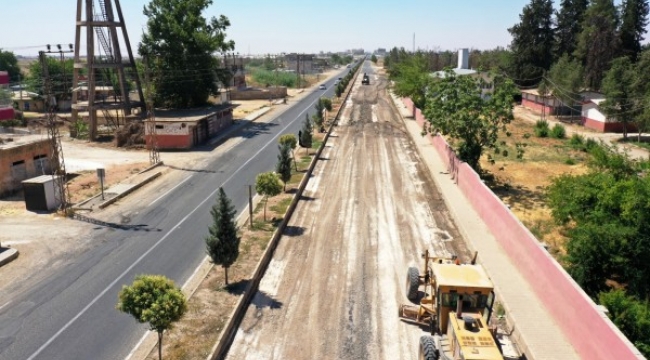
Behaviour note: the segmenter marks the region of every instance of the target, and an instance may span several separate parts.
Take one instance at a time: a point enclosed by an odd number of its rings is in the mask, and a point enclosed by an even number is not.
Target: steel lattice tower
[[[111,110],[122,110],[124,115],[130,115],[133,108],[140,108],[143,115],[146,111],[143,94],[119,0],[77,0],[76,25],[73,82],[72,109],[72,119],[73,123],[77,121],[79,111],[89,111],[89,136],[91,140],[95,140],[97,136],[97,110],[103,111],[105,117],[112,117]],[[114,96],[114,101],[108,101],[104,98],[98,97],[96,89],[97,77],[102,72],[109,72],[116,75],[119,85],[119,96]],[[86,69],[88,100],[79,102],[79,78],[81,69]],[[131,100],[129,94],[125,69],[131,69],[130,73],[140,100]],[[85,28],[87,56],[84,62],[80,59],[81,35],[83,27]],[[121,29],[122,37],[128,56],[128,60],[123,60],[118,30]],[[116,19],[114,11],[118,14]]]

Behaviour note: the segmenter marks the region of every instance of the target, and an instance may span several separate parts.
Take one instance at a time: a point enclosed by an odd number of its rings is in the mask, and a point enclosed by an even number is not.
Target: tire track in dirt
[[[431,178],[424,169],[400,118],[387,96],[383,80],[379,79],[374,85],[358,87],[352,95],[351,107],[343,110],[344,118],[330,139],[309,186],[290,223],[292,236],[283,236],[268,270],[260,285],[259,299],[251,304],[227,359],[382,359],[415,358],[420,335],[425,333],[421,328],[400,321],[397,316],[398,305],[407,301],[403,292],[404,276],[409,265],[419,265],[419,254],[427,247],[439,254],[457,252],[458,233]]]

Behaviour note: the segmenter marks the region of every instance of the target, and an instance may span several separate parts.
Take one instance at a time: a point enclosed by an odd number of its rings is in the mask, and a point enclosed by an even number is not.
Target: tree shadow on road
[[[120,230],[141,231],[148,232],[152,231],[156,231],[160,232],[163,229],[156,229],[148,228],[146,224],[131,225],[108,222],[92,218],[75,212],[72,216],[73,219],[88,223],[97,225],[108,228]],[[100,229],[99,227],[95,229]]]
[[[184,171],[193,172],[212,173],[217,173],[217,171],[204,169],[193,169],[181,167],[179,167],[171,165],[165,165],[168,167],[172,169]]]
[[[283,305],[283,303],[278,301],[267,294],[264,291],[258,290],[254,296],[251,302],[257,309],[261,309],[267,307],[271,309],[280,309]],[[242,296],[249,288],[251,281],[247,279],[245,279],[230,284],[224,287],[224,289],[233,295]]]
[[[239,296],[243,295],[248,288],[250,284],[250,280],[246,279],[244,279],[230,284],[224,287],[224,289],[233,295],[237,295]]]
[[[261,309],[267,307],[270,309],[279,309],[283,307],[283,303],[273,298],[267,294],[263,291],[258,291],[253,298],[252,303],[257,309]]]
[[[300,236],[304,234],[305,230],[305,228],[296,226],[286,226],[283,235],[292,237],[295,236]]]

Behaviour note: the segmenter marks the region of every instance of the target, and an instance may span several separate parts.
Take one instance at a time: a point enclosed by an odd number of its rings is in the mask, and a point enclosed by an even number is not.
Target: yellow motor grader
[[[432,336],[421,336],[419,358],[423,360],[504,360],[495,339],[495,331],[488,326],[494,300],[493,284],[481,266],[476,264],[476,252],[470,264],[462,264],[457,257],[446,258],[432,257],[427,250],[422,255],[424,262],[424,272],[421,276],[417,267],[410,267],[407,272],[406,287],[407,298],[419,304],[404,304],[400,306],[399,315],[402,320],[429,327]]]

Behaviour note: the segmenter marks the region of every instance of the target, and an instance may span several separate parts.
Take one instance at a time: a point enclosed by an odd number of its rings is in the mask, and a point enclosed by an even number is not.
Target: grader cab
[[[429,360],[449,359],[482,360],[503,360],[495,340],[495,332],[488,327],[494,300],[493,284],[481,266],[476,264],[476,254],[470,264],[462,264],[457,257],[447,258],[432,257],[426,250],[423,256],[424,262],[423,275],[414,267],[409,268],[406,281],[406,293],[408,299],[419,304],[404,304],[400,306],[399,315],[402,320],[428,327],[433,336],[423,336],[420,341],[420,359]]]

